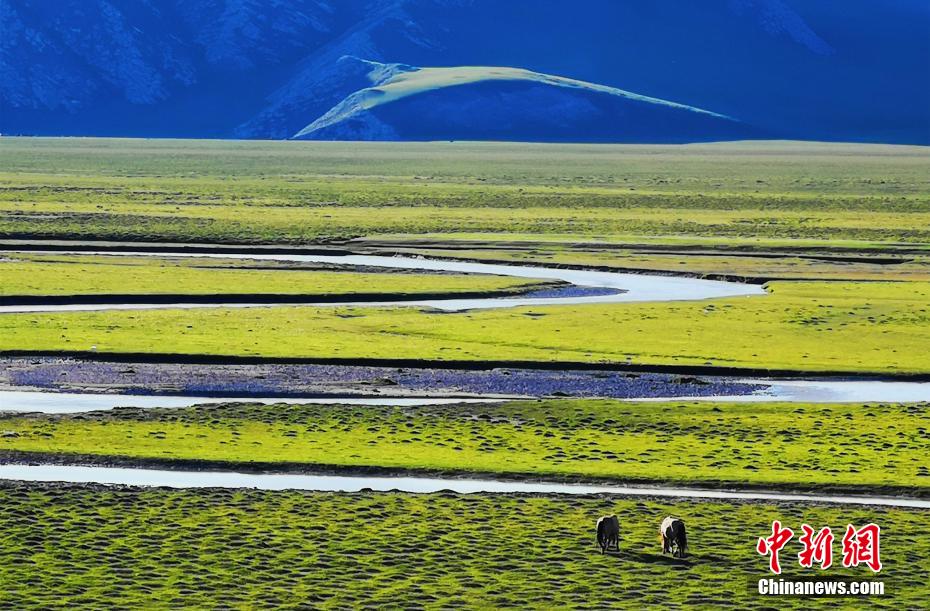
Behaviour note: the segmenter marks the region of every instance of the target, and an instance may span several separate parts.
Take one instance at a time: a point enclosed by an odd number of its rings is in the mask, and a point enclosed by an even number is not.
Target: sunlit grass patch
[[[727,242],[736,240],[898,243],[923,244],[930,242],[930,157],[923,148],[789,143],[724,144],[691,146],[590,146],[487,143],[356,143],[85,140],[4,138],[0,150],[0,236],[245,243],[304,243],[363,236],[449,234],[567,236],[572,240],[623,236]]]
[[[176,460],[210,460],[236,464],[267,463],[363,467],[637,481],[774,485],[789,487],[842,486],[849,488],[925,488],[930,486],[930,466],[926,459],[926,437],[930,424],[928,405],[671,402],[639,403],[610,400],[547,400],[485,405],[402,407],[321,405],[289,406],[236,405],[182,409],[101,412],[71,417],[5,417],[0,422],[7,434],[0,438],[0,450],[68,455]]]
[[[916,373],[930,370],[930,282],[774,282],[767,285],[771,295],[699,301],[509,308],[442,314],[413,307],[376,308],[288,307],[240,309],[169,310],[9,314],[0,316],[0,351],[86,351],[94,345],[100,353],[157,353],[353,359],[462,360],[616,363],[779,369],[802,371]]]
[[[272,262],[259,266],[257,261],[214,259],[177,259],[157,257],[63,255],[42,255],[11,253],[0,257],[0,296],[146,294],[301,294],[318,295],[460,293],[500,292],[509,293],[529,289],[542,282],[531,279],[473,274],[385,273],[326,269],[322,266],[309,270]]]

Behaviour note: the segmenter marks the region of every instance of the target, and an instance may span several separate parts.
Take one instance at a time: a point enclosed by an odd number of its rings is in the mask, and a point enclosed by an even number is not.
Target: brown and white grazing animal
[[[671,553],[673,557],[683,558],[687,551],[688,547],[686,531],[684,521],[679,518],[668,516],[662,522],[659,530],[662,541],[662,554]]]
[[[619,552],[619,521],[616,515],[610,515],[599,518],[597,522],[597,542],[601,549],[603,554],[608,549],[612,547]]]

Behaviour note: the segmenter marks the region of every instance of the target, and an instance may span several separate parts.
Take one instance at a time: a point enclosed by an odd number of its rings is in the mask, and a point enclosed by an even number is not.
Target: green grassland
[[[159,141],[75,139],[3,139],[0,149],[0,237],[47,237],[226,242],[304,243],[362,236],[473,233],[488,238],[503,234],[625,241],[649,238],[723,241],[742,238],[762,243],[774,241],[862,241],[881,245],[930,244],[930,153],[923,147],[781,143],[740,143],[682,146],[595,146],[474,143],[354,143]]]
[[[290,244],[351,241],[354,247],[448,256],[771,279],[765,296],[686,302],[540,307],[447,313],[418,308],[306,307],[3,314],[0,318],[0,351],[142,353],[330,359],[575,362],[785,369],[808,372],[930,373],[930,151],[925,147],[799,143],[736,143],[677,146],[605,146],[484,143],[342,143],[0,138],[0,238]],[[0,493],[0,607],[39,609],[120,606],[128,608],[614,608],[618,606],[732,608],[839,608],[861,606],[855,599],[763,598],[753,592],[755,580],[770,576],[754,545],[776,518],[793,527],[880,523],[887,597],[869,599],[870,606],[897,609],[925,607],[930,553],[925,511],[793,504],[779,505],[597,497],[139,489],[1,483]],[[11,459],[213,461],[239,466],[378,468],[556,478],[906,491],[926,494],[928,405],[642,403],[596,400],[554,400],[485,405],[402,407],[230,405],[169,410],[121,410],[72,416],[6,415],[0,417],[0,452]],[[0,295],[287,293],[322,294],[519,291],[533,281],[498,277],[330,271],[271,263],[13,254],[0,259]],[[687,519],[693,555],[683,562],[660,557],[655,529],[669,513]],[[595,552],[592,528],[597,517],[616,511],[624,528],[619,556]],[[783,556],[786,577],[874,577],[868,569],[801,570],[792,549]]]
[[[342,143],[0,138],[0,239],[134,240],[258,244],[307,244],[350,241],[352,247],[430,255],[769,279],[768,295],[700,301],[516,308],[447,313],[416,307],[269,307],[0,314],[0,352],[134,353],[361,360],[586,362],[888,374],[930,374],[930,148],[783,142],[660,146],[605,146],[484,143]],[[779,505],[597,497],[141,489],[0,482],[0,608],[131,608],[590,608],[690,606],[733,609],[854,607],[854,599],[762,598],[751,589],[768,572],[754,545],[777,518],[793,527],[880,523],[887,597],[869,600],[871,606],[897,609],[925,607],[930,553],[925,511],[798,504]],[[644,403],[597,400],[529,400],[496,405],[397,407],[244,405],[103,412],[70,416],[2,415],[0,449],[5,460],[40,459],[145,462],[215,461],[232,466],[370,468],[566,479],[887,491],[927,494],[928,405]],[[324,294],[521,291],[531,280],[454,274],[352,273],[270,262],[12,253],[0,257],[0,294],[7,296],[151,293],[282,293]],[[655,529],[668,513],[688,521],[693,556],[683,562],[660,557]],[[616,511],[624,528],[619,556],[594,552],[595,518]],[[785,577],[874,577],[868,569],[801,570],[792,550],[784,554]]]
[[[342,494],[232,490],[103,489],[7,484],[0,487],[0,606],[21,609],[124,607],[153,609],[198,608],[371,608],[440,609],[465,608],[607,609],[621,606],[756,609],[882,608],[913,609],[924,607],[930,540],[925,536],[926,512],[876,508],[739,504],[675,500],[376,493]],[[782,553],[783,579],[814,577],[885,581],[886,595],[865,600],[849,598],[765,598],[752,591],[758,579],[769,577],[767,560],[755,552],[756,538],[770,533],[773,518],[797,530],[802,522],[842,530],[846,524],[878,523],[882,527],[881,552],[884,569],[876,577],[865,567],[843,569],[837,562],[827,571],[799,568],[795,555],[800,548],[794,538]],[[662,518],[672,513],[687,520],[691,557],[681,561],[661,557],[656,531]],[[594,546],[594,520],[607,513],[617,513],[622,527],[620,554],[602,556]]]
[[[0,451],[110,458],[217,461],[238,464],[258,463],[340,467],[377,467],[429,471],[631,481],[656,481],[693,484],[756,484],[801,489],[836,486],[860,489],[927,489],[930,485],[930,464],[926,453],[930,405],[770,404],[687,402],[643,403],[597,400],[546,400],[487,405],[430,406],[413,408],[333,405],[267,406],[245,405],[103,412],[70,416],[6,416],[0,419]]]
[[[816,372],[928,373],[930,364],[930,282],[775,282],[768,284],[769,295],[702,301],[518,308],[444,313],[412,307],[375,308],[355,307],[278,307],[274,308],[128,311],[7,314],[0,317],[0,353],[19,350],[81,352],[95,345],[99,353],[159,353],[353,359],[482,360],[618,363],[781,369]]]
[[[320,295],[450,293],[465,292],[518,292],[529,289],[541,283],[530,279],[482,275],[411,273],[366,273],[326,270],[305,271],[299,267],[264,262],[215,259],[179,259],[148,257],[67,255],[42,255],[12,253],[0,257],[0,296],[143,294],[295,294]],[[273,269],[255,269],[260,264]]]

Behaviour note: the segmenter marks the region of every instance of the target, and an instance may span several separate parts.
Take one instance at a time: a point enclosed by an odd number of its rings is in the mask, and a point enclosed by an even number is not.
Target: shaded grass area
[[[769,535],[773,518],[798,530],[803,522],[840,531],[848,524],[879,523],[882,528],[881,551],[884,570],[876,577],[866,568],[801,569],[796,563],[797,541],[793,539],[782,554],[783,579],[819,576],[885,580],[887,596],[868,599],[871,607],[899,609],[923,606],[930,540],[923,536],[927,512],[870,508],[577,498],[437,494],[269,492],[238,490],[93,489],[8,483],[0,487],[0,582],[0,605],[26,609],[110,607],[115,601],[129,608],[407,608],[635,608],[692,605],[709,608],[762,609],[777,606],[750,590],[758,579],[769,577],[766,559],[755,552],[756,537]],[[662,518],[672,513],[687,520],[691,557],[680,561],[661,556],[656,532]],[[598,516],[616,512],[622,526],[620,554],[601,556],[594,547],[594,524]],[[853,604],[854,599],[786,598],[776,600],[778,608],[832,608]]]
[[[267,243],[302,243],[382,234],[477,233],[487,238],[504,233],[600,238],[673,237],[721,242],[735,239],[930,243],[930,155],[924,147],[782,143],[747,143],[676,146],[590,146],[480,143],[287,143],[4,138],[0,150],[0,236]]]
[[[530,279],[483,275],[412,273],[366,273],[320,269],[309,271],[296,266],[265,264],[269,269],[258,268],[258,261],[244,262],[220,259],[178,259],[150,257],[67,255],[41,255],[10,253],[0,258],[0,296],[141,294],[297,294],[320,295],[449,293],[466,292],[518,292],[538,286],[543,282]]]
[[[498,405],[468,404],[447,406],[401,407],[324,405],[231,405],[182,409],[120,410],[68,416],[6,416],[1,419],[1,451],[80,456],[104,463],[110,457],[188,461],[214,461],[244,465],[251,463],[292,468],[319,466],[380,468],[455,473],[522,474],[536,477],[713,484],[774,485],[785,488],[926,489],[930,484],[930,465],[926,452],[930,438],[930,410],[927,405],[764,403],[760,404],[696,402],[638,403],[602,400],[513,401]]]
[[[0,317],[0,351],[22,350],[80,352],[95,344],[100,353],[154,353],[360,359],[405,359],[447,361],[520,360],[543,362],[618,363],[780,369],[801,371],[927,373],[930,366],[930,283],[774,282],[767,285],[771,295],[702,301],[520,308],[448,313],[411,308],[287,307],[276,308],[86,312],[43,314],[8,314]]]

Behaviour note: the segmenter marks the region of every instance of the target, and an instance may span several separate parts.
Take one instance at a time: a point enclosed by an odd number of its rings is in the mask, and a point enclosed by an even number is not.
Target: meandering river
[[[462,493],[500,492],[579,494],[605,494],[792,502],[812,502],[930,508],[930,501],[872,496],[791,494],[772,492],[709,490],[673,487],[649,487],[441,478],[348,476],[187,471],[81,466],[0,464],[0,479],[184,487],[250,487],[268,490],[297,489],[333,491],[396,490],[421,493],[451,490]],[[563,281],[577,286],[616,290],[606,295],[489,298],[367,302],[309,303],[303,305],[404,306],[429,307],[452,311],[501,307],[687,300],[765,295],[764,289],[756,285],[690,278],[412,258],[359,255],[233,254],[174,252],[109,252],[79,251],[87,255],[231,258],[366,266],[431,271],[487,274]],[[71,413],[127,406],[140,407],[183,407],[195,404],[240,401],[272,403],[335,403],[408,406],[481,401],[499,402],[502,398],[359,398],[194,397],[30,392],[14,390],[0,393],[0,410],[57,413]],[[742,380],[749,383],[766,385],[763,390],[735,397],[673,398],[677,400],[803,401],[930,401],[930,383],[841,380]],[[217,303],[138,304],[100,304],[0,306],[0,313],[95,310],[232,307],[270,307],[277,304]]]
[[[394,306],[428,307],[450,311],[527,306],[690,300],[745,296],[766,295],[762,286],[732,282],[670,276],[649,275],[527,266],[506,265],[415,258],[360,255],[240,254],[173,252],[153,252],[67,251],[54,254],[69,254],[267,260],[291,262],[337,264],[412,270],[483,274],[562,281],[577,286],[620,291],[611,294],[555,297],[518,296],[491,298],[442,299],[365,302],[353,302],[349,296],[342,302],[333,302],[297,304],[251,303],[182,303],[166,304],[162,303],[14,305],[0,306],[0,313],[73,311],[215,308],[271,307],[278,305],[341,306],[377,307]]]

